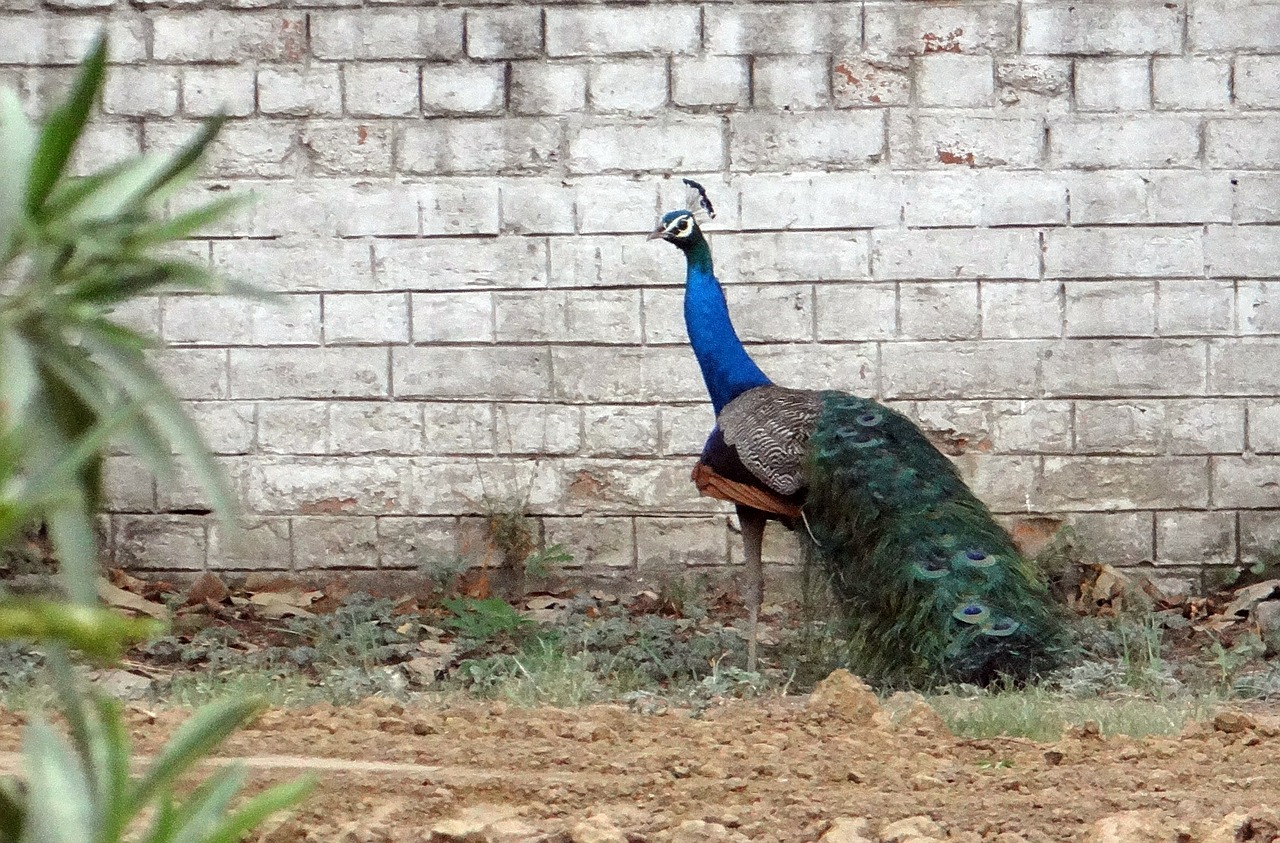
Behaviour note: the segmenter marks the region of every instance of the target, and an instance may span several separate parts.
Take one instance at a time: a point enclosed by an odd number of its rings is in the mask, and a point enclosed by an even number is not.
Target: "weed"
[[[477,646],[501,637],[510,637],[531,623],[500,598],[479,599],[459,597],[444,600],[443,605],[453,615],[442,623],[454,631],[471,646]]]
[[[554,574],[556,566],[571,564],[575,557],[560,544],[554,544],[532,554],[524,562],[524,570],[529,576],[539,579],[546,578]]]

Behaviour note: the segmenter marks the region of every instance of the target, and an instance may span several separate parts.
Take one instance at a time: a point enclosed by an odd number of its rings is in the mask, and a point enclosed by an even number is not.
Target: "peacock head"
[[[715,218],[715,211],[702,185],[689,179],[682,179],[687,188],[687,208],[670,211],[663,215],[656,230],[651,233],[648,239],[664,239],[685,251],[704,239],[695,215],[704,214],[709,218]]]

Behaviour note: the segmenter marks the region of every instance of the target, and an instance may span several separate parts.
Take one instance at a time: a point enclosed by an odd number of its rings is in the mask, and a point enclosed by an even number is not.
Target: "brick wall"
[[[896,2],[422,3],[369,0],[2,0],[0,78],[38,107],[64,87],[79,49],[102,23],[112,31],[114,70],[83,165],[99,165],[125,152],[170,148],[220,105],[233,115],[193,201],[228,190],[257,194],[257,204],[189,250],[221,270],[286,294],[283,308],[176,295],[130,310],[129,320],[164,337],[160,359],[208,432],[252,515],[249,533],[234,543],[197,513],[204,504],[188,482],[157,489],[129,455],[111,459],[111,549],[118,561],[147,569],[408,568],[470,548],[484,500],[523,499],[545,535],[596,568],[723,563],[738,551],[723,506],[696,496],[686,476],[711,419],[680,319],[682,260],[672,247],[643,240],[661,210],[679,205],[678,174],[699,177],[723,212],[710,236],[739,327],[764,367],[784,384],[848,389],[888,400],[946,435],[982,496],[1004,514],[1066,514],[1099,558],[1183,570],[1253,560],[1280,538],[1280,3],[1273,0]],[[773,534],[771,556],[788,559],[786,538]]]

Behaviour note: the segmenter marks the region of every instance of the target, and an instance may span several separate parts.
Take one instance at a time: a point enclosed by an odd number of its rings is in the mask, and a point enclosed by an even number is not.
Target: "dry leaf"
[[[98,579],[98,594],[105,602],[114,607],[125,609],[143,614],[159,620],[169,621],[169,611],[165,606],[145,599],[138,595],[114,585],[102,577]]]

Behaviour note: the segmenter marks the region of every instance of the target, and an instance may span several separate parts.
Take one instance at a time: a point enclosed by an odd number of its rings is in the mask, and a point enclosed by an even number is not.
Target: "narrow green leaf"
[[[101,769],[97,770],[99,800],[104,807],[103,825],[104,829],[103,839],[109,841],[120,840],[132,817],[128,813],[130,742],[121,713],[121,703],[112,699],[101,698],[95,701],[99,720],[103,725],[103,744],[104,750]]]
[[[0,778],[0,839],[7,842],[16,841],[21,837],[26,815],[26,802],[23,786],[17,779],[10,777]],[[239,843],[238,839],[232,843]]]
[[[4,87],[0,92],[0,150],[4,150],[6,163],[0,170],[0,266],[6,263],[15,248],[25,213],[25,200],[27,189],[27,179],[36,142],[36,130],[26,116],[16,94]]]
[[[26,206],[29,215],[36,216],[56,183],[65,170],[75,146],[82,134],[103,79],[107,48],[105,31],[98,36],[90,52],[81,64],[80,72],[66,101],[52,112],[45,121],[32,163],[27,189]]]
[[[225,816],[232,800],[244,784],[247,775],[243,764],[233,764],[211,776],[181,805],[179,826],[172,837],[172,843],[202,843],[212,830],[216,829],[220,819]]]
[[[180,818],[171,793],[166,792],[156,798],[158,802],[153,818],[146,834],[142,839],[142,843],[169,843],[172,839],[177,830]]]
[[[97,600],[96,584],[98,565],[96,541],[92,517],[83,495],[74,494],[71,499],[48,509],[46,517],[50,535],[60,563],[60,573],[69,597],[76,603],[88,605]]]
[[[254,797],[206,837],[202,843],[240,843],[247,833],[255,829],[271,816],[294,806],[303,800],[318,784],[319,778],[314,774],[307,774],[296,779],[273,787]]]
[[[6,428],[19,422],[39,387],[39,375],[30,346],[19,332],[0,323],[0,370],[5,374],[0,380],[0,428]]]
[[[235,698],[208,704],[200,709],[178,728],[147,771],[134,787],[131,800],[131,813],[135,813],[157,792],[168,787],[192,765],[202,760],[237,728],[260,709],[262,703],[254,698]]]
[[[54,643],[79,650],[99,660],[107,660],[118,657],[127,646],[146,639],[161,630],[164,626],[149,619],[134,619],[102,606],[75,605],[31,598],[0,599],[0,640],[31,640],[46,644]],[[98,714],[91,709],[83,714],[87,731]],[[96,739],[86,741],[86,745],[101,743]]]
[[[206,227],[219,221],[249,203],[248,196],[236,195],[221,198],[205,204],[194,209],[174,216],[166,221],[137,230],[131,239],[137,245],[145,246],[166,244],[173,241],[185,239]]]
[[[37,720],[28,727],[24,735],[24,766],[28,789],[28,816],[21,843],[84,843],[98,839],[99,828],[94,804],[85,772],[76,756],[45,722]]]

